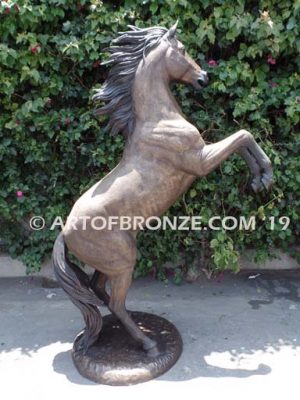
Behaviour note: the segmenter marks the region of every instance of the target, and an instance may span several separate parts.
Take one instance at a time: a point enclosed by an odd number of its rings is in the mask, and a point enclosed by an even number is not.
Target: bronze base
[[[114,315],[108,315],[103,318],[103,326],[98,340],[85,354],[80,350],[78,350],[78,340],[82,333],[77,336],[74,342],[72,355],[74,364],[81,375],[95,382],[110,385],[131,385],[147,381],[161,375],[172,367],[176,362],[180,356],[182,351],[182,339],[176,327],[164,318],[151,314],[140,312],[130,312],[131,316],[145,334],[156,341],[159,351],[159,355],[155,357],[150,357],[129,334],[124,327]]]

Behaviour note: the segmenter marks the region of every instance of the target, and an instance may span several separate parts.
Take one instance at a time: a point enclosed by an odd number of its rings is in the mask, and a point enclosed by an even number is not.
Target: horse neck
[[[150,122],[157,122],[162,120],[184,118],[180,108],[173,95],[169,87],[170,83],[169,79],[160,63],[156,62],[147,64],[138,69],[136,73],[135,80],[133,85],[132,98],[134,105],[135,115],[136,121],[140,123]]]

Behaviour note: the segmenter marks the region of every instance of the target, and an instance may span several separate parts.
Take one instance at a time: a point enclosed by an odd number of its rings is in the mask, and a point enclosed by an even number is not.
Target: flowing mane
[[[115,135],[120,132],[126,137],[130,136],[134,129],[135,121],[135,116],[131,93],[132,86],[136,70],[141,60],[153,49],[158,46],[162,37],[168,30],[162,27],[155,27],[143,29],[129,25],[130,31],[120,33],[119,37],[112,41],[112,46],[107,49],[111,54],[108,60],[101,65],[108,64],[112,65],[107,79],[101,89],[96,89],[96,93],[93,97],[93,100],[102,101],[106,102],[106,105],[95,110],[95,115],[109,115],[109,121],[105,129]]]

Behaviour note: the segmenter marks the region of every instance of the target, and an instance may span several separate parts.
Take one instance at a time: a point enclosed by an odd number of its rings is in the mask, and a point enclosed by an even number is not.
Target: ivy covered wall
[[[206,178],[196,181],[192,188],[170,209],[167,215],[201,215],[205,224],[211,216],[257,217],[256,230],[156,231],[142,232],[139,236],[139,253],[136,274],[152,274],[164,279],[165,270],[160,266],[170,259],[180,266],[175,270],[175,279],[179,279],[186,269],[203,267],[216,270],[237,269],[239,255],[246,248],[254,248],[256,260],[262,261],[275,249],[286,250],[299,239],[300,225],[300,140],[299,135],[300,103],[300,43],[299,28],[300,1],[240,0],[234,2],[227,0],[198,1],[176,0],[75,1],[61,0],[20,1],[0,1],[0,234],[6,250],[12,255],[20,257],[27,265],[29,271],[38,269],[42,260],[50,254],[58,230],[51,231],[49,227],[56,216],[66,217],[77,197],[114,167],[121,156],[124,143],[122,137],[112,137],[104,132],[105,118],[99,121],[93,118],[92,89],[101,85],[107,74],[107,68],[100,63],[108,57],[104,50],[119,31],[126,30],[126,25],[131,24],[143,27],[158,25],[169,27],[179,18],[178,35],[189,53],[210,74],[210,85],[199,93],[186,86],[177,86],[173,89],[187,117],[200,131],[207,142],[215,142],[242,128],[249,129],[273,162],[275,181],[272,191],[254,195],[248,190],[249,173],[244,162],[237,156],[232,157]],[[33,231],[27,223],[33,215],[44,216],[46,223],[45,229]],[[283,215],[291,219],[286,229],[278,222]]]

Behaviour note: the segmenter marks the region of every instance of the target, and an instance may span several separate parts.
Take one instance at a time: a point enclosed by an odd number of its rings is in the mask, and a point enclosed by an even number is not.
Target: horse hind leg
[[[132,275],[133,267],[124,270],[120,273],[109,278],[111,286],[111,295],[109,303],[109,308],[112,313],[122,322],[124,326],[134,339],[141,343],[144,349],[150,357],[156,357],[159,353],[157,347],[156,342],[145,335],[135,323],[130,316],[127,311],[125,305],[126,296],[132,280]]]
[[[82,314],[86,325],[83,333],[78,342],[78,349],[82,350],[85,353],[98,339],[102,326],[102,318],[98,308],[102,303],[91,289],[88,277],[83,271],[69,260],[67,256],[67,250],[64,239],[64,237],[61,233],[56,240],[53,251],[52,258],[55,273],[57,280],[65,291],[69,296],[74,305],[78,307]]]
[[[107,280],[107,276],[101,272],[97,270],[96,270],[93,275],[90,281],[90,285],[92,289],[100,300],[102,300],[105,305],[108,306],[110,299],[110,295],[106,292],[105,287]]]

